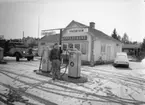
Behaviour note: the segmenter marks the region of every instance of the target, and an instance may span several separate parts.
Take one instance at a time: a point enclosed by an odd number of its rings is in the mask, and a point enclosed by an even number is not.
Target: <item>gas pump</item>
[[[42,61],[41,59],[42,65],[42,69],[39,69],[43,72],[50,72],[51,70],[51,63],[49,59],[50,49],[51,51],[50,47],[46,46],[45,46],[43,50],[42,57]]]
[[[77,50],[74,49],[70,50],[68,49],[66,52],[66,59],[67,57],[68,52],[69,54],[69,62],[65,65],[67,66],[62,67],[61,65],[60,70],[64,68],[65,68],[65,70],[63,74],[62,73],[61,78],[66,72],[68,67],[68,77],[79,78],[80,78],[81,70],[81,52]],[[40,64],[39,68],[40,67],[38,72],[37,71],[36,69],[36,73],[42,75],[46,75],[44,74],[41,72],[39,72],[39,71],[48,72],[50,73],[51,71],[51,63],[49,59],[50,49],[51,51],[50,47],[44,47],[42,54],[44,56],[41,56],[41,60]],[[50,29],[53,30],[60,30],[60,32],[59,45],[61,46],[62,38],[62,29]],[[40,69],[41,67],[42,65],[42,69]],[[61,47],[60,48],[61,51]]]
[[[81,68],[81,52],[77,50],[71,50],[73,51],[69,51],[70,57],[69,55],[69,60],[68,73],[68,77],[79,78],[80,78]]]

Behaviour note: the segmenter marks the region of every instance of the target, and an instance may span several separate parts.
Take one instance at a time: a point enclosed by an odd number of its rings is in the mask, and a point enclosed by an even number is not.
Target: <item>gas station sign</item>
[[[54,31],[48,32],[43,31],[42,30],[41,35],[46,35],[46,36],[50,35],[54,35],[56,33]]]

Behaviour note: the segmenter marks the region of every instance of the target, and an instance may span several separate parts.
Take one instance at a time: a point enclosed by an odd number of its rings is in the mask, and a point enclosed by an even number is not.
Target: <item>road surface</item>
[[[38,75],[33,71],[39,68],[39,64],[40,62],[38,58],[33,61],[28,62],[25,58],[19,62],[15,62],[15,58],[12,58],[8,57],[4,59],[9,63],[1,65],[0,66],[0,93],[3,94],[8,92],[9,91],[5,89],[11,88],[17,90],[21,95],[24,99],[28,99],[30,104],[31,105],[144,105],[145,103],[145,60],[142,61],[144,62],[130,62],[130,68],[115,68],[111,65],[103,65],[92,67],[86,66],[82,66],[81,71],[81,77],[87,78],[88,81],[83,83],[76,80],[72,80],[77,82],[76,83],[67,81],[59,80],[53,81],[50,77],[39,75]],[[24,105],[26,104],[22,103],[14,102],[15,105]]]

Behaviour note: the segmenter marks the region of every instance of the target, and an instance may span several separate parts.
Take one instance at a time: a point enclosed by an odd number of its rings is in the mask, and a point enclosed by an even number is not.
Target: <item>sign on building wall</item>
[[[68,33],[72,33],[81,32],[88,32],[88,28],[72,28],[74,29],[70,29],[69,28]]]
[[[73,40],[87,40],[87,36],[64,36],[66,37],[62,37],[63,42],[64,41]]]

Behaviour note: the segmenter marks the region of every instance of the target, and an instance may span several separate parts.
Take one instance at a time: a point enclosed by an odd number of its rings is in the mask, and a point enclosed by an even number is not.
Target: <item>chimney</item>
[[[94,22],[90,22],[90,28],[95,29],[95,23]]]

